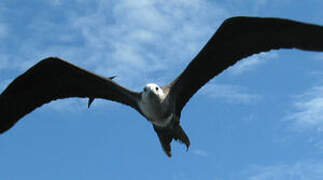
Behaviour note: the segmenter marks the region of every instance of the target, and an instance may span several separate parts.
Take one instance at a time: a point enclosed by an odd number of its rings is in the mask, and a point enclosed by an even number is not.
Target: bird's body
[[[142,93],[141,94],[141,98],[138,102],[139,107],[142,112],[147,119],[157,126],[164,127],[168,125],[173,116],[173,111],[171,110],[170,103],[166,98],[166,94],[163,91],[158,85],[153,83],[148,83],[145,87]]]
[[[132,91],[121,86],[112,80],[115,77],[105,78],[90,72],[58,58],[50,57],[42,60],[24,73],[16,78],[0,95],[0,134],[11,128],[18,120],[38,107],[53,100],[71,97],[78,97],[89,98],[89,108],[94,99],[99,98],[115,101],[130,106],[136,110],[152,123],[154,129],[158,136],[162,146],[167,155],[171,157],[171,151],[170,144],[173,139],[178,140],[189,147],[190,142],[188,137],[180,125],[180,119],[182,110],[191,97],[205,84],[215,76],[242,59],[257,53],[268,51],[272,49],[289,48],[295,48],[303,50],[316,51],[323,51],[323,27],[316,25],[303,23],[285,19],[273,18],[241,17],[235,17],[225,20],[220,27],[204,47],[193,59],[182,73],[172,81],[164,86],[159,86],[153,83],[147,84],[141,92]]]
[[[148,83],[144,88],[144,89],[141,93],[141,97],[138,101],[139,108],[142,113],[146,118],[148,120],[153,124],[155,130],[159,137],[161,142],[166,141],[163,144],[162,142],[163,148],[168,156],[171,156],[170,151],[170,146],[169,144],[173,137],[185,144],[188,148],[190,144],[189,140],[187,136],[179,124],[179,115],[175,111],[175,105],[174,101],[170,100],[168,97],[168,91],[165,91],[160,87],[156,84],[152,83]]]

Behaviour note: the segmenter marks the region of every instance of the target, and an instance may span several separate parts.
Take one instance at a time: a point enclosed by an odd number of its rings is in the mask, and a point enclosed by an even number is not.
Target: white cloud
[[[76,29],[80,30],[87,46],[87,48],[96,53],[96,57],[93,64],[98,64],[97,70],[101,73],[111,70],[119,75],[121,81],[123,81],[127,84],[135,79],[142,81],[148,78],[143,76],[153,76],[153,72],[169,69],[174,69],[175,65],[182,64],[189,61],[198,51],[211,36],[216,29],[214,25],[218,25],[226,12],[215,4],[202,0],[188,1],[150,1],[146,0],[134,1],[127,1],[116,2],[113,6],[104,2],[98,11],[88,15],[79,17],[74,17],[72,21]],[[109,62],[100,63],[104,60]],[[110,11],[106,10],[110,7]],[[112,12],[112,16],[108,12]],[[142,84],[146,82],[138,82]]]
[[[316,180],[321,180],[323,177],[323,162],[305,161],[307,162],[298,162],[294,164],[280,164],[269,166],[256,166],[250,167],[247,173],[246,172],[247,178],[245,179],[254,180],[269,180],[273,179],[278,180],[309,180],[307,179]]]
[[[316,59],[323,63],[323,53],[318,53],[314,55],[314,59]]]
[[[150,81],[157,81],[165,82],[174,78],[184,69],[186,64],[191,60],[213,34],[227,12],[216,4],[205,0],[197,0],[189,1],[179,0],[164,1],[160,0],[154,1],[143,0],[137,1],[92,1],[86,11],[81,11],[76,8],[68,9],[64,4],[69,2],[55,0],[49,3],[57,6],[55,10],[63,12],[57,18],[53,18],[52,11],[39,9],[41,16],[27,18],[23,31],[29,36],[14,37],[9,35],[11,39],[16,39],[14,46],[15,52],[6,54],[7,60],[1,62],[0,68],[9,68],[17,70],[21,73],[41,59],[50,56],[57,56],[65,59],[75,64],[105,76],[117,75],[117,81],[126,87],[140,89],[146,83]],[[9,9],[6,13],[15,13]],[[87,3],[82,1],[76,1],[76,3]],[[5,20],[5,24],[11,24]],[[11,65],[7,66],[9,61]]]
[[[9,54],[4,53],[0,53],[0,58],[1,56],[0,63],[0,71],[9,70],[9,71],[12,70],[23,70],[25,71],[27,67],[25,63],[20,61],[16,61],[15,56],[13,56]]]
[[[227,102],[232,103],[236,103],[251,104],[261,99],[261,96],[259,95],[247,92],[247,90],[242,87],[233,85],[223,84],[206,84],[201,90],[201,94],[212,98],[221,99]]]
[[[57,6],[61,5],[62,4],[62,0],[52,0],[48,2],[52,3],[52,5]]]
[[[239,75],[247,71],[250,71],[258,67],[263,64],[264,64],[269,60],[274,59],[278,57],[278,54],[274,52],[268,52],[264,53],[261,53],[244,59],[239,62],[235,65],[229,69],[229,73],[230,72],[235,75]]]
[[[2,23],[0,23],[0,39],[2,39],[8,36],[9,32],[9,30],[6,24]]]
[[[274,6],[281,5],[279,6],[286,5],[286,3],[291,0],[243,0],[245,1],[237,0],[226,0],[226,6],[229,6],[232,11],[234,11],[233,13],[237,15],[245,14],[252,15],[267,14],[262,11],[266,11],[266,7],[267,8],[271,6]]]
[[[5,6],[0,2],[0,40],[8,36],[9,34],[9,26],[5,23],[4,19],[5,21],[5,15],[4,15],[7,10]]]
[[[208,155],[209,154],[205,151],[200,149],[195,149],[191,151],[192,153],[198,156],[203,157],[207,157]]]
[[[12,80],[13,79],[8,79],[0,81],[0,92],[1,92],[9,85]]]
[[[9,63],[8,56],[4,54],[0,54],[1,59],[0,64],[0,70],[6,69],[9,65]]]
[[[294,103],[294,106],[297,110],[287,115],[286,119],[291,120],[293,123],[293,128],[297,130],[310,130],[314,129],[318,131],[319,132],[323,132],[323,86],[316,86],[303,94],[298,96],[297,97],[298,100]]]
[[[118,82],[130,88],[140,88],[149,80],[158,80],[164,82],[176,77],[185,66],[198,52],[212,35],[222,20],[228,13],[216,4],[205,0],[197,0],[189,1],[179,0],[164,1],[160,0],[152,1],[145,0],[135,1],[128,0],[124,1],[92,1],[85,13],[76,9],[65,9],[64,3],[70,2],[56,1],[49,2],[64,13],[60,14],[62,21],[58,21],[53,18],[50,10],[38,12],[43,15],[28,19],[25,23],[24,30],[29,36],[17,37],[8,37],[16,40],[14,54],[7,53],[8,61],[18,65],[9,68],[17,68],[21,73],[46,56],[57,56],[68,60],[73,63],[96,72],[105,76],[118,75]],[[2,61],[2,67],[7,66],[7,61]],[[166,73],[154,75],[160,71]],[[86,3],[80,0],[75,3]]]

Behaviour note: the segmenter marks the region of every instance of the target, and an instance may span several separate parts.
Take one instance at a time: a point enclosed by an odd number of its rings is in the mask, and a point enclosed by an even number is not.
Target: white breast
[[[148,96],[143,96],[141,100],[138,104],[139,104],[139,107],[144,115],[145,115],[147,119],[155,125],[162,127],[164,127],[168,125],[171,121],[173,117],[173,114],[171,114],[167,117],[165,118],[163,113],[162,112],[162,104],[158,104],[151,102]]]
[[[141,99],[139,102],[139,107],[148,120],[152,122],[153,124],[158,126],[163,127],[167,126],[171,121],[173,117],[173,114],[171,114],[167,115],[168,109],[168,103],[163,102],[166,98],[166,94],[163,91],[158,85],[153,83],[150,83],[145,86],[144,90],[141,94]]]
[[[173,117],[173,114],[170,114],[170,116],[164,119],[155,121],[153,120],[154,121],[150,121],[155,125],[161,127],[166,127],[171,121]]]

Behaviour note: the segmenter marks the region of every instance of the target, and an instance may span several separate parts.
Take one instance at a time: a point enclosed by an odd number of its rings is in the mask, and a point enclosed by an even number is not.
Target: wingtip
[[[90,96],[88,103],[88,108],[90,108],[90,107],[93,102],[95,98],[91,98]]]
[[[116,76],[116,75],[109,77],[110,80],[114,79]]]

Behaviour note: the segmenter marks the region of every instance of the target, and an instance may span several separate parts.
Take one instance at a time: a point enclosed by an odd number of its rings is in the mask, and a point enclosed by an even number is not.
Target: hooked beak
[[[152,96],[156,95],[150,90],[148,92],[148,96],[152,97]]]
[[[154,94],[152,90],[148,87],[145,87],[144,90],[144,92],[148,94],[149,95],[150,95]]]
[[[148,97],[149,96],[151,98],[155,98],[158,96],[153,92],[154,91],[148,88],[150,87],[145,87],[144,89],[145,95],[146,93]]]

